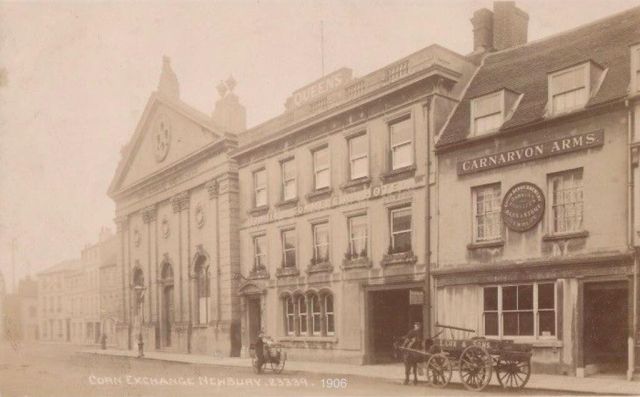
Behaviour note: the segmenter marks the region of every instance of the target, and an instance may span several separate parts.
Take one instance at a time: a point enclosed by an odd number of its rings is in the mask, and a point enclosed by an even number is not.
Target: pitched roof
[[[587,108],[627,96],[630,76],[630,55],[629,46],[640,41],[640,6],[551,37],[487,55],[460,103],[442,132],[436,146],[441,148],[464,141],[468,136],[470,129],[470,99],[505,88],[519,93],[524,94],[512,117],[503,124],[500,130],[506,130],[543,120],[547,103],[547,79],[548,73],[579,64],[590,60],[609,69],[599,90],[587,103]]]
[[[155,103],[160,103],[172,109],[205,128],[214,136],[215,140],[236,135],[227,132],[213,121],[210,117],[185,103],[179,99],[169,97],[158,92],[153,92],[148,101],[135,129],[134,133],[129,142],[122,150],[122,156],[118,164],[113,178],[108,189],[108,194],[111,195],[117,191],[121,182],[126,174],[127,167],[133,159],[136,145],[142,140],[143,128]]]

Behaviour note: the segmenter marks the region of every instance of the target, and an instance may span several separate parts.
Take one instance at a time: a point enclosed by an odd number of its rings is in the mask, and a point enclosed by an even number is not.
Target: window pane
[[[533,285],[519,285],[518,288],[518,310],[533,310]]]
[[[261,170],[254,173],[255,183],[256,188],[265,186],[266,180],[266,172],[265,170]]]
[[[508,312],[503,314],[503,334],[507,336],[511,336],[518,335],[518,312]]]
[[[391,145],[393,147],[397,145],[408,141],[412,141],[412,134],[411,121],[410,117],[405,119],[397,122],[390,125]]]
[[[519,312],[519,335],[523,335],[528,336],[533,335],[534,326],[533,319],[533,312]]]
[[[563,73],[557,75],[552,78],[552,84],[551,93],[556,94],[561,93],[578,89],[578,88],[585,87],[586,85],[584,68],[579,68]]]
[[[296,185],[294,180],[290,181],[289,181],[284,184],[283,197],[284,200],[289,200],[295,198],[297,194],[296,189]]]
[[[555,289],[553,283],[548,284],[542,284],[538,285],[538,309],[555,309],[554,301],[555,303],[554,296]]]
[[[355,179],[368,176],[368,158],[364,156],[363,158],[359,158],[351,161],[351,179]]]
[[[395,252],[406,252],[411,250],[411,232],[405,232],[403,233],[395,234],[394,236],[393,247]]]
[[[267,204],[266,193],[266,189],[256,190],[255,200],[255,204],[257,207],[262,206]]]
[[[410,230],[411,228],[411,208],[405,208],[407,209],[397,210],[392,212],[392,229],[394,232]]]
[[[503,287],[502,292],[502,310],[517,310],[517,286],[510,286],[508,287]]]
[[[328,148],[324,148],[314,152],[314,165],[317,171],[318,170],[323,169],[328,167],[328,159],[329,161],[328,152]]]
[[[490,312],[484,314],[485,327],[484,332],[485,335],[490,335],[497,336],[498,334],[498,313],[496,312]]]
[[[350,154],[350,158],[353,159],[359,157],[366,156],[368,151],[368,144],[366,135],[360,135],[349,140]]]
[[[555,311],[540,311],[539,314],[539,336],[555,336]]]
[[[498,304],[497,300],[498,292],[497,287],[488,287],[484,289],[484,311],[491,310],[498,310]]]
[[[316,173],[315,188],[315,189],[319,189],[327,187],[330,185],[330,174],[328,169],[326,169]]]
[[[396,146],[392,149],[392,168],[395,170],[404,167],[412,165],[412,147],[411,143],[408,143]]]
[[[493,94],[480,98],[474,99],[474,117],[480,117],[495,113],[500,113],[502,110],[502,104],[501,102],[502,96],[499,92],[498,94]]]
[[[295,164],[294,160],[289,160],[282,163],[282,167],[283,179],[286,180],[294,179],[296,175],[295,174],[296,170],[295,169]]]

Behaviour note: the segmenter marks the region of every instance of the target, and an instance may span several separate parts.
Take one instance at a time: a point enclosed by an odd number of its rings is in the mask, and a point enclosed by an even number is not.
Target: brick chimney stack
[[[494,48],[499,51],[500,50],[526,44],[528,32],[528,23],[529,17],[527,13],[516,7],[515,1],[496,1],[494,4],[494,10],[493,29],[494,35],[493,40]]]
[[[473,26],[474,40],[474,53],[479,53],[489,51],[498,51],[527,43],[529,15],[522,10],[517,8],[514,1],[495,1],[493,7],[493,12],[485,8],[477,10],[474,14],[471,20]]]
[[[474,42],[474,52],[487,51],[491,51],[493,48],[493,12],[485,8],[483,8],[474,12],[473,18],[471,20],[473,26]]]
[[[239,101],[238,97],[233,91],[237,83],[231,75],[226,81],[221,81],[217,88],[220,98],[216,101],[212,117],[213,121],[229,132],[234,133],[240,133],[246,131],[246,109]]]

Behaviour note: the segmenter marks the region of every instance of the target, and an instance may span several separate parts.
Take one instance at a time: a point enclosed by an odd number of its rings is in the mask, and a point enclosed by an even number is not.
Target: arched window
[[[210,283],[209,266],[206,265],[206,257],[202,255],[199,255],[195,263],[194,267],[196,290],[196,304],[197,322],[200,324],[208,324],[208,315],[210,303]]]
[[[285,323],[287,335],[295,335],[295,306],[293,298],[294,297],[288,296],[285,299],[285,315],[286,319]]]
[[[306,299],[304,296],[299,296],[297,299],[297,305],[299,313],[299,334],[306,335],[308,331],[307,327],[308,315],[308,311]]]
[[[312,335],[317,336],[322,334],[322,325],[321,321],[322,315],[320,302],[318,296],[314,294],[310,296],[311,317],[312,321]]]
[[[333,296],[330,294],[324,295],[324,299],[325,325],[326,335],[335,335],[335,320],[334,313]]]
[[[142,298],[141,294],[137,293],[138,289],[143,288],[144,286],[144,276],[142,271],[139,267],[135,267],[133,275],[134,301],[133,311],[136,316],[138,315],[141,309]]]

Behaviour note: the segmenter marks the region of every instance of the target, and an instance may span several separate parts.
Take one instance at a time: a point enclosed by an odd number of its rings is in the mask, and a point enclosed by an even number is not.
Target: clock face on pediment
[[[156,121],[153,131],[153,139],[152,141],[155,158],[157,162],[162,162],[167,156],[171,142],[171,120],[164,114],[160,114]]]

